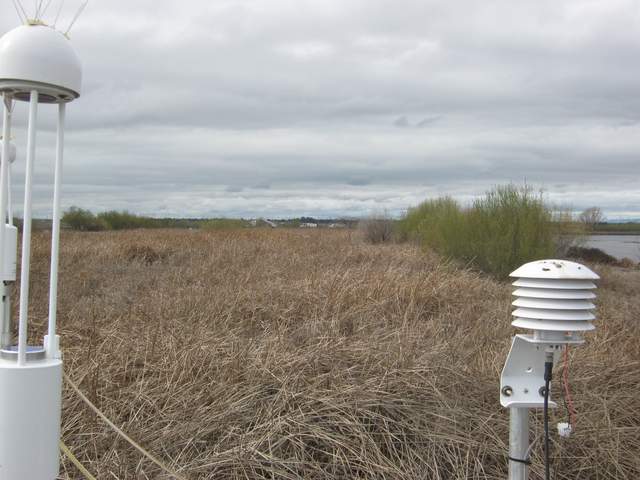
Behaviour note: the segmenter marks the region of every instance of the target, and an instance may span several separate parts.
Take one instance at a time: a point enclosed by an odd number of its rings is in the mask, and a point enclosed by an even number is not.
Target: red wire
[[[571,394],[569,383],[569,358],[568,353],[569,349],[569,345],[566,345],[563,355],[564,359],[564,366],[563,370],[562,381],[564,389],[565,397],[567,404],[569,412],[569,421],[572,428],[575,431],[577,416],[574,406]]]

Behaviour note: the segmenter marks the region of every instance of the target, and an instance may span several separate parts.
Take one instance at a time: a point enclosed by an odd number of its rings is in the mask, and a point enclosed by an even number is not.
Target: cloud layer
[[[165,2],[115,0],[91,3],[70,35],[84,63],[84,90],[81,99],[70,106],[64,206],[78,205],[96,210],[120,208],[148,214],[186,216],[233,216],[362,215],[373,210],[400,211],[431,195],[451,194],[465,201],[499,182],[524,182],[544,188],[552,201],[578,209],[601,205],[609,217],[640,217],[640,82],[640,13],[637,1],[499,1],[489,2],[401,0],[392,4],[382,0],[236,0]],[[36,213],[49,214],[54,115],[43,108],[36,185]],[[9,1],[0,6],[0,32],[17,24]],[[22,161],[16,165],[16,196],[21,195]],[[24,130],[16,130],[16,144],[24,152]],[[24,123],[24,105],[19,108],[17,123]]]

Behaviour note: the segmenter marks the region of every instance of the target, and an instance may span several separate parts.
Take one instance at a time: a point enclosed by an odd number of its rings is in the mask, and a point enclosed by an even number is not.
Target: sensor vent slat
[[[595,316],[590,311],[562,310],[532,309],[525,308],[519,308],[514,311],[512,315],[517,318],[523,318],[558,321],[589,321],[595,319]]]
[[[596,294],[589,290],[551,289],[534,288],[518,288],[513,293],[514,296],[524,298],[555,299],[581,299],[585,300],[596,299]]]
[[[558,321],[550,322],[542,320],[526,319],[517,318],[512,323],[513,326],[520,328],[532,330],[558,332],[582,332],[594,330],[595,326],[589,321]]]
[[[561,299],[531,298],[519,298],[513,302],[513,306],[531,309],[565,310],[593,310],[596,306],[587,300]]]
[[[521,278],[512,283],[514,286],[519,287],[537,288],[546,289],[567,289],[571,290],[580,289],[595,289],[597,288],[596,284],[588,280],[558,280],[548,279],[526,278]]]

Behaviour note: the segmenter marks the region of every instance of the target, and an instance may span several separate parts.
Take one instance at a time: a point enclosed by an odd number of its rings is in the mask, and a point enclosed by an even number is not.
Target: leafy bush
[[[554,232],[551,210],[546,206],[541,194],[536,194],[527,186],[519,188],[513,185],[495,187],[482,198],[475,201],[471,209],[467,212],[468,222],[469,253],[466,258],[473,261],[483,270],[504,277],[520,265],[533,260],[555,256]]]
[[[65,212],[61,219],[61,223],[71,229],[83,231],[99,231],[107,229],[108,227],[104,220],[95,216],[91,211],[76,207],[72,207]]]
[[[450,197],[443,197],[436,199],[428,200],[414,208],[410,208],[405,216],[398,224],[399,237],[415,240],[440,252],[445,255],[454,257],[463,255],[465,232],[464,212],[458,202]]]
[[[119,211],[107,211],[97,215],[97,217],[103,220],[108,225],[109,229],[115,230],[119,230],[143,228],[150,228],[159,227],[157,219],[146,217],[136,215],[127,211],[117,212]]]
[[[467,208],[463,208],[454,199],[447,197],[426,201],[417,207],[410,209],[400,223],[401,236],[414,239],[446,256],[462,260],[498,277],[504,277],[521,264],[537,259],[553,256],[555,252],[554,228],[551,210],[545,205],[542,196],[526,186],[505,185],[496,187]]]

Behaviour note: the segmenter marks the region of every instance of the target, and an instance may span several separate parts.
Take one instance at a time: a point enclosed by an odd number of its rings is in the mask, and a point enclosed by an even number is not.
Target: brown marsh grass
[[[141,231],[62,234],[59,315],[66,371],[118,426],[191,479],[505,479],[509,415],[498,404],[498,379],[510,342],[510,286],[445,262],[410,245],[367,245],[352,231],[244,230],[221,232]],[[602,273],[597,328],[585,346],[572,351],[571,376],[579,427],[573,438],[553,441],[555,479],[638,479],[640,470],[640,271],[596,267]],[[67,388],[64,393],[63,438],[98,479],[170,479],[114,434]],[[33,251],[31,330],[34,342],[41,337],[46,318],[49,234],[37,233]],[[533,449],[532,479],[542,478],[541,450]],[[63,464],[63,478],[81,478],[70,463]],[[541,418],[539,412],[532,416],[534,435],[541,432]],[[564,421],[564,410],[558,409],[551,421]]]

